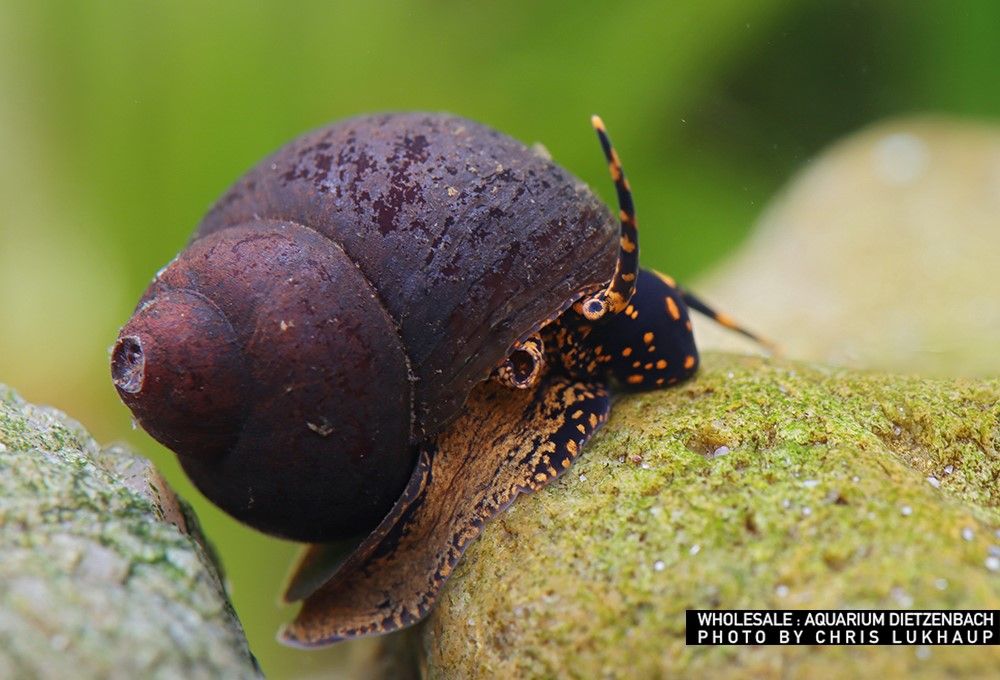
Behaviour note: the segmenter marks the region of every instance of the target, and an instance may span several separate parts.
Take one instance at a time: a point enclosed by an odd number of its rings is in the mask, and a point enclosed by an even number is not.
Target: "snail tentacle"
[[[608,136],[603,122],[599,116],[594,115],[591,120],[608,163],[609,170],[615,185],[619,208],[620,233],[619,252],[613,277],[605,289],[581,301],[577,311],[590,321],[599,319],[608,313],[617,314],[625,309],[635,292],[639,266],[638,254],[638,234],[633,197],[618,155]]]

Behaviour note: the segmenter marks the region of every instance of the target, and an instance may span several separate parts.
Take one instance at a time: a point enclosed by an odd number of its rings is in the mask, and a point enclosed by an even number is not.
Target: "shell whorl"
[[[446,114],[405,113],[360,117],[325,127],[299,138],[258,164],[224,195],[201,223],[195,239],[255,216],[294,221],[322,233],[338,244],[377,290],[378,297],[398,327],[414,373],[414,442],[438,431],[457,415],[474,385],[487,377],[513,346],[585,293],[606,284],[614,270],[619,230],[609,211],[581,181],[527,146],[486,126]]]
[[[203,493],[233,516],[266,532],[302,540],[351,535],[382,518],[407,481],[414,459],[410,446],[412,388],[404,353],[394,327],[356,267],[320,233],[293,223],[259,220],[221,230],[193,243],[157,277],[121,334],[112,359],[118,390],[144,428],[177,453],[183,468]]]

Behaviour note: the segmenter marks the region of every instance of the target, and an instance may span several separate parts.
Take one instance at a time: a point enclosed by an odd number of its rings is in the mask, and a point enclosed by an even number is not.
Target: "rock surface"
[[[802,171],[762,217],[749,243],[694,289],[754,328],[778,341],[789,357],[829,362],[841,365],[943,376],[994,376],[1000,374],[1000,210],[1000,127],[944,118],[921,118],[882,123],[836,144]],[[753,348],[709,323],[697,325],[700,345],[717,349]]]
[[[698,378],[676,389],[623,398],[616,405],[611,420],[563,479],[543,492],[518,500],[468,551],[426,625],[408,633],[428,677],[879,677],[987,677],[1000,665],[998,647],[685,647],[683,614],[687,608],[1000,608],[1000,381],[923,379],[854,372],[808,364],[708,353]],[[391,641],[395,650],[407,649],[402,640]]]
[[[8,389],[0,385],[0,678],[254,678],[260,675],[220,581],[217,567],[200,536],[194,520],[148,462],[119,447],[101,449],[81,426],[55,410],[29,405]]]

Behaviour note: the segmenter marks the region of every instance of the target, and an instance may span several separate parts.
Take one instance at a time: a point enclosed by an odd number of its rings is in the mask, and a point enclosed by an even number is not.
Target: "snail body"
[[[600,122],[595,121],[621,204],[617,220],[580,180],[499,131],[451,115],[412,113],[361,117],[328,126],[291,142],[248,172],[210,210],[185,250],[154,278],[112,350],[112,376],[119,393],[144,429],[176,453],[188,475],[206,496],[237,519],[268,533],[311,543],[286,596],[305,601],[299,616],[283,633],[287,642],[309,646],[397,629],[423,617],[469,541],[519,494],[541,488],[567,469],[610,410],[610,389],[656,389],[692,376],[698,361],[686,305],[726,320],[658,274],[639,269],[637,234],[630,190]],[[327,543],[356,539],[347,561],[334,560]]]

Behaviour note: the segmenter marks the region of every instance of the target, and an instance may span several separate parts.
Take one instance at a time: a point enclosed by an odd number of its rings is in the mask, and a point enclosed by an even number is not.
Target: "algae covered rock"
[[[775,200],[762,217],[748,243],[694,288],[755,328],[777,340],[788,356],[849,366],[944,376],[994,376],[1000,374],[1000,245],[1000,126],[938,117],[883,122],[843,140],[811,162]],[[702,346],[720,349],[753,349],[730,334],[702,322],[696,329]]]
[[[220,582],[217,568],[199,534],[194,520],[148,462],[119,447],[101,449],[82,427],[55,410],[30,405],[0,385],[0,678],[170,678],[259,677],[259,672]]]
[[[988,676],[1000,665],[997,647],[685,647],[685,610],[691,608],[1000,608],[1000,380],[946,381],[837,370],[814,365],[708,353],[698,378],[675,389],[620,398],[610,421],[563,480],[534,495],[522,498],[492,523],[463,559],[425,626],[409,633],[428,677],[731,677]]]

